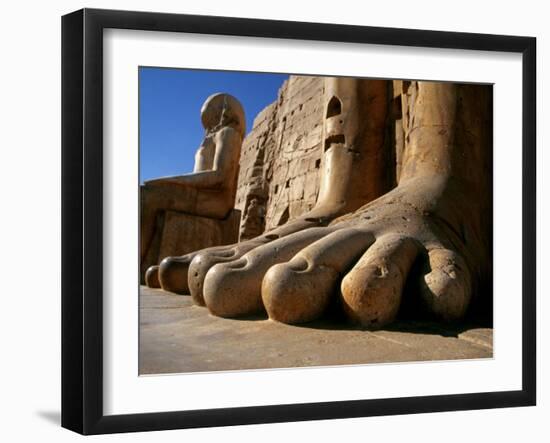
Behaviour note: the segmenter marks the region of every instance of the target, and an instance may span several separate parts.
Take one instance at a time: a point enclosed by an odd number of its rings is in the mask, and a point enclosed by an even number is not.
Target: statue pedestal
[[[150,266],[157,265],[166,257],[183,255],[204,248],[235,243],[238,241],[241,210],[233,209],[225,219],[218,219],[203,217],[175,211],[165,211],[157,217],[155,233],[151,244],[140,267],[140,279],[143,284],[145,272]]]

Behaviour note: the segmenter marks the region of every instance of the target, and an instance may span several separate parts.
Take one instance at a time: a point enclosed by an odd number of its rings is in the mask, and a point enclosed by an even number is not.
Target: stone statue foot
[[[158,265],[153,265],[155,266],[151,266],[146,270],[145,277],[145,284],[150,288],[161,288],[161,286],[159,278],[159,270],[160,266]]]
[[[200,306],[204,306],[204,301],[202,290],[205,274],[214,264],[235,260],[239,258],[250,250],[279,237],[280,236],[267,234],[260,237],[237,244],[207,248],[180,256],[165,257],[159,265],[149,267],[146,272],[145,279],[147,286],[154,288],[161,288],[167,291],[184,295],[191,294],[195,303]]]
[[[345,313],[350,320],[367,328],[379,328],[394,320],[400,308],[406,280],[411,278],[419,296],[415,301],[440,319],[450,321],[461,318],[466,313],[472,290],[471,268],[460,251],[463,247],[457,239],[453,226],[467,221],[448,217],[442,222],[446,214],[439,212],[441,187],[437,180],[423,179],[410,181],[348,216],[340,218],[328,227],[308,229],[254,248],[236,260],[216,264],[207,271],[203,290],[205,304],[215,316],[234,317],[254,313],[265,309],[272,320],[288,323],[299,323],[314,320],[323,314],[332,297],[339,296]],[[425,265],[423,274],[411,274],[412,264],[419,260]]]
[[[233,317],[256,313],[263,310],[261,295],[262,278],[271,266],[282,261],[286,261],[290,259],[304,247],[324,236],[330,228],[310,228],[267,243],[252,249],[238,259],[219,262],[207,270],[203,289],[204,303],[214,315],[226,317]],[[189,276],[194,276],[194,266]]]
[[[195,303],[201,306],[205,306],[202,294],[202,285],[206,271],[216,263],[234,260],[238,258],[251,249],[262,243],[250,241],[239,244],[219,247],[208,248],[190,253],[182,256],[165,257],[159,265],[152,266],[147,269],[145,276],[146,285],[151,288],[161,288],[167,291],[183,295],[187,295],[191,294]],[[189,280],[189,275],[194,275],[193,279]]]
[[[209,269],[218,263],[228,262],[238,259],[251,250],[296,232],[326,224],[335,217],[336,212],[331,208],[319,207],[298,219],[253,239],[231,245],[208,248],[179,257],[166,257],[157,269],[151,269],[149,280],[153,285],[155,281],[153,273],[157,273],[159,283],[163,289],[180,294],[191,294],[195,303],[200,306],[205,306],[203,292],[204,280]]]
[[[147,286],[151,288],[161,288],[165,290],[179,294],[189,294],[188,276],[188,272],[190,264],[199,251],[195,251],[181,256],[174,256],[164,258],[159,265],[150,266],[145,273],[145,281]],[[221,246],[203,249],[201,252],[206,251],[217,252],[223,255],[222,251],[229,247]]]
[[[194,255],[193,259],[190,263],[189,268],[185,275],[187,282],[188,293],[190,293],[195,304],[199,306],[205,306],[203,291],[203,287],[204,279],[208,270],[216,264],[221,263],[234,261],[240,258],[247,252],[263,244],[255,240],[250,240],[245,242],[225,247],[226,248],[215,250],[207,249],[199,251]],[[164,271],[164,275],[171,271],[177,273],[177,269]]]

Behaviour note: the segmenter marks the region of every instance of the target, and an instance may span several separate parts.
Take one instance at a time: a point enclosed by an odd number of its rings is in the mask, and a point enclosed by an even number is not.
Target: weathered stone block
[[[141,265],[142,282],[144,274],[148,267],[159,263],[166,257],[183,255],[204,248],[235,243],[238,241],[241,211],[233,209],[225,219],[217,219],[192,215],[175,211],[165,211],[163,215],[158,218],[157,227],[153,243],[147,254],[147,263]]]
[[[164,257],[182,255],[200,249],[207,247],[235,243],[238,239],[238,234],[240,218],[240,211],[236,210],[232,210],[226,218],[222,220],[215,219],[190,215],[173,211],[166,212],[159,253],[159,263]]]
[[[254,231],[256,226],[262,225],[268,230],[300,215],[314,205],[319,191],[320,161],[322,154],[323,92],[324,88],[323,77],[290,76],[280,90],[278,99],[257,116],[250,134],[245,138],[241,155],[236,206],[246,214],[248,206],[252,200],[252,189],[249,184],[252,177],[257,177],[263,183],[261,187],[268,190],[267,195],[261,199],[262,217],[261,223],[252,217],[242,221],[241,234]],[[256,169],[260,167],[264,171],[260,174]],[[306,176],[308,181],[304,182]]]

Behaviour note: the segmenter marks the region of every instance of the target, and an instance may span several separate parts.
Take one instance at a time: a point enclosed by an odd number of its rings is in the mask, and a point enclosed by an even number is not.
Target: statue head
[[[204,127],[209,132],[228,126],[232,127],[244,138],[246,125],[244,111],[239,101],[234,97],[225,93],[216,93],[207,98],[201,109],[201,120]]]

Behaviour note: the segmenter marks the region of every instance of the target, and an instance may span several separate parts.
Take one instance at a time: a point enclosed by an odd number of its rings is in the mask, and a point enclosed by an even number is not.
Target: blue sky
[[[204,136],[204,131],[200,119],[200,109],[205,99],[212,94],[218,92],[230,93],[240,100],[245,111],[247,124],[247,133],[251,130],[253,120],[259,111],[276,99],[278,90],[288,75],[284,74],[275,74],[175,69],[140,67],[139,74],[140,123],[139,127],[140,147],[140,182],[156,177],[175,175],[192,172],[194,163],[194,155]]]

